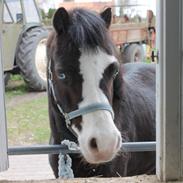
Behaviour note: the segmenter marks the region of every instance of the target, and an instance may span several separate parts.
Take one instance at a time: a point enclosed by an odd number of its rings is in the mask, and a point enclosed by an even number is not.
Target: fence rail
[[[58,153],[67,154],[76,154],[81,152],[78,150],[72,150],[68,149],[66,145],[35,145],[33,146],[21,146],[9,147],[8,150],[8,155],[21,155],[40,154],[60,154]],[[156,143],[155,141],[152,141],[148,142],[133,142],[123,143],[121,149],[124,152],[141,152],[152,151],[156,151]]]

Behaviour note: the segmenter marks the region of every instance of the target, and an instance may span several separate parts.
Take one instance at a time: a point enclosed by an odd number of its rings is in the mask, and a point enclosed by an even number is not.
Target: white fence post
[[[171,180],[181,180],[181,168],[182,164],[181,159],[181,140],[182,102],[182,83],[183,79],[182,70],[182,43],[183,39],[182,32],[182,0],[173,1],[171,0],[157,0],[157,47],[159,51],[159,61],[157,65],[157,110],[156,114],[157,120],[157,141],[156,172],[159,179],[164,181]]]
[[[7,146],[7,130],[6,121],[5,108],[4,91],[4,78],[3,74],[2,59],[2,55],[1,50],[2,46],[1,37],[1,27],[0,30],[0,172],[8,169],[8,163]]]

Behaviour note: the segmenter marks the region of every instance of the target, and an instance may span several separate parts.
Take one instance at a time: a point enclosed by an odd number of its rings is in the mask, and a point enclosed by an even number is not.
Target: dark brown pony
[[[75,177],[105,176],[103,177],[128,176],[142,174],[150,174],[155,172],[155,152],[124,153],[119,150],[123,142],[150,141],[155,141],[155,66],[151,64],[140,64],[142,63],[120,65],[117,58],[115,47],[110,38],[108,31],[111,20],[111,8],[107,9],[99,15],[88,10],[82,9],[75,9],[68,12],[63,8],[59,8],[55,14],[53,21],[54,30],[49,38],[47,47],[48,63],[48,88],[49,110],[51,133],[50,144],[60,144],[62,140],[66,139],[76,142],[80,146],[81,155],[71,155],[73,163],[72,167]],[[56,177],[58,177],[58,155],[49,155],[50,163]],[[68,114],[73,111],[79,110],[80,114],[68,120]]]

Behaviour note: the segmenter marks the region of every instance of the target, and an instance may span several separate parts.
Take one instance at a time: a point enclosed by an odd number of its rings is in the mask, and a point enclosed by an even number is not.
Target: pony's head
[[[108,35],[108,30],[111,20],[111,8],[107,9],[99,15],[90,11],[82,9],[75,9],[69,12],[68,12],[63,8],[59,8],[56,12],[53,19],[53,24],[55,32],[50,38],[48,45],[48,56],[51,62],[51,66],[53,82],[54,92],[58,102],[64,112],[70,112],[94,104],[105,104],[108,106],[112,106],[114,97],[114,85],[116,77],[119,71],[119,65],[116,57],[115,56],[114,46]],[[110,110],[105,110],[94,110],[85,114],[83,114],[71,120],[71,129],[77,134],[81,152],[87,161],[94,164],[105,162],[112,160],[121,147],[121,135],[115,125],[113,116]]]

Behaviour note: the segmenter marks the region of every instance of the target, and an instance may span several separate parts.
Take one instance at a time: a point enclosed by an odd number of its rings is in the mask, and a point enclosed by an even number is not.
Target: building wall
[[[72,9],[76,7],[88,8],[89,9],[94,10],[98,12],[99,12],[106,8],[106,7],[113,6],[114,4],[114,0],[110,1],[104,2],[64,2],[59,4],[60,7],[62,7],[62,6],[66,8],[67,9]]]

